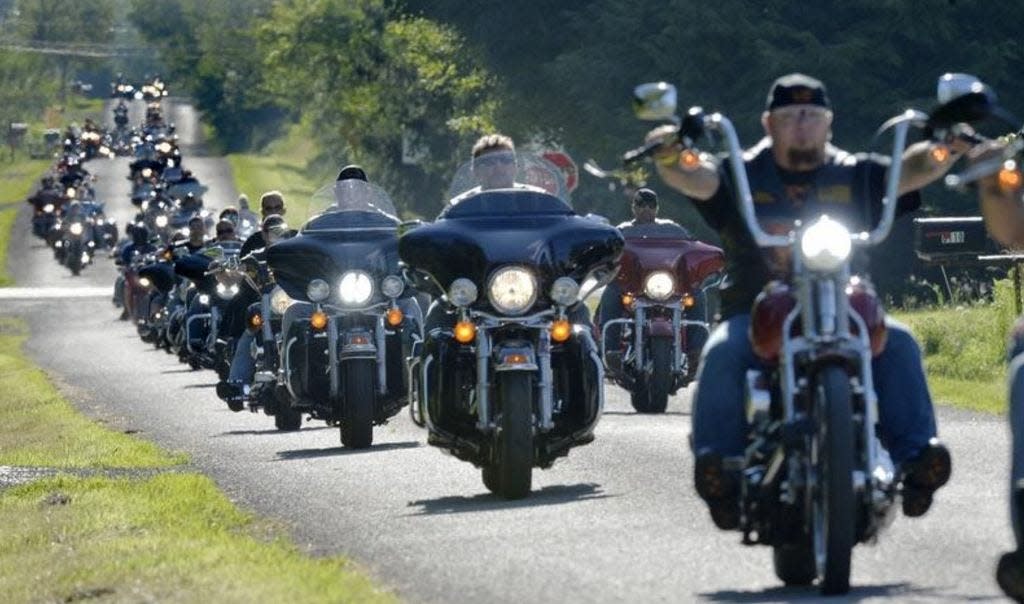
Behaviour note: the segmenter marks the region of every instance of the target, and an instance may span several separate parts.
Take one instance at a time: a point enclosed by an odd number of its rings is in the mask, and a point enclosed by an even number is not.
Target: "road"
[[[118,429],[131,430],[166,447],[186,452],[239,505],[287,523],[298,545],[314,554],[343,554],[355,560],[383,586],[412,602],[684,602],[688,601],[743,602],[815,600],[815,590],[782,588],[772,573],[770,549],[741,547],[737,534],[716,531],[691,485],[689,390],[675,396],[663,417],[632,414],[623,391],[608,385],[608,404],[594,443],[576,450],[549,470],[535,473],[535,493],[525,501],[505,502],[488,494],[476,469],[425,445],[425,434],[403,414],[376,431],[373,449],[357,452],[341,449],[337,431],[309,422],[297,433],[277,433],[270,417],[230,411],[214,395],[215,374],[193,371],[137,339],[129,325],[117,321],[107,293],[115,275],[110,260],[100,259],[77,279],[56,265],[49,251],[30,237],[26,213],[20,216],[9,262],[19,287],[68,289],[64,291],[29,289],[0,299],[0,313],[25,316],[33,332],[26,349],[80,409]],[[1008,471],[1008,430],[1004,418],[942,409],[939,430],[954,454],[954,477],[926,518],[898,518],[879,544],[856,549],[851,594],[835,601],[949,602],[1003,600],[992,576],[997,555],[1010,547],[1005,488]],[[185,162],[211,189],[206,202],[220,208],[236,198],[224,159],[204,156],[194,111],[184,103],[171,103],[185,146]],[[99,177],[97,189],[121,224],[130,214],[126,159],[88,165]]]

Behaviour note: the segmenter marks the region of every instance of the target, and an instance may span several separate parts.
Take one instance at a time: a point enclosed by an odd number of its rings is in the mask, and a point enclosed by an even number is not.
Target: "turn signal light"
[[[692,308],[695,304],[695,299],[693,295],[689,294],[685,294],[682,298],[681,303],[684,308]]]
[[[254,314],[250,319],[250,323],[253,328],[260,328],[262,325],[262,318],[260,314]]]
[[[369,338],[364,335],[352,335],[348,341],[348,345],[357,346],[365,346],[370,344]]]
[[[397,308],[393,308],[388,310],[386,314],[386,318],[387,322],[390,326],[395,327],[401,324],[403,320],[404,316],[401,310]]]
[[[474,323],[467,321],[460,321],[455,325],[454,332],[454,336],[457,341],[462,344],[467,344],[474,341],[476,333],[476,327]]]
[[[698,153],[692,150],[688,149],[682,152],[679,157],[679,165],[684,170],[695,170],[700,164],[700,158]]]
[[[941,164],[947,162],[950,157],[950,151],[948,147],[944,145],[934,145],[930,151],[932,159],[937,163]]]
[[[633,296],[629,294],[626,294],[622,296],[621,300],[624,307],[631,307],[634,302]]]
[[[318,310],[313,313],[310,318],[310,325],[316,330],[322,330],[326,328],[328,322],[328,318],[326,313]]]
[[[998,172],[998,181],[1001,188],[1009,190],[1014,190],[1020,187],[1022,182],[1022,174],[1015,166],[1009,168],[1005,167]]]
[[[503,364],[508,365],[520,365],[528,363],[529,359],[528,359],[527,355],[521,354],[508,354],[503,357]]]
[[[552,341],[560,343],[565,342],[571,336],[572,328],[568,320],[562,319],[553,322],[550,329]]]

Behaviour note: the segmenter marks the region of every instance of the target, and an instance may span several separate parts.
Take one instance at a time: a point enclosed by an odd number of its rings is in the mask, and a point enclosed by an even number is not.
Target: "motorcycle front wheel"
[[[852,551],[856,541],[856,499],[853,484],[853,474],[855,463],[855,449],[851,387],[847,371],[841,367],[832,365],[823,367],[817,374],[815,382],[815,411],[817,423],[817,435],[812,447],[812,458],[817,476],[817,484],[812,496],[812,535],[816,566],[821,581],[820,590],[823,595],[834,595],[848,593]]]
[[[482,469],[483,482],[490,491],[506,499],[520,499],[528,496],[531,490],[534,446],[533,441],[533,394],[532,375],[520,372],[507,372],[499,375],[497,389],[501,420],[497,436],[495,461]]]
[[[352,359],[344,363],[344,377],[345,383],[340,432],[340,436],[343,446],[355,449],[369,448],[372,444],[373,436],[374,381],[375,363],[371,359]]]
[[[673,347],[673,339],[665,337],[658,337],[650,339],[649,354],[649,359],[653,368],[651,374],[639,380],[631,393],[631,404],[638,413],[652,414],[665,413],[673,378],[672,369]]]

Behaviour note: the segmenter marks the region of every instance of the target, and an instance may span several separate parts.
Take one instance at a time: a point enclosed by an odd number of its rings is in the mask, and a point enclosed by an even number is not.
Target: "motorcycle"
[[[419,333],[417,310],[402,300],[406,287],[398,269],[398,219],[389,195],[378,187],[363,181],[345,180],[317,191],[310,206],[311,213],[321,212],[306,222],[298,235],[267,248],[267,262],[280,288],[294,302],[285,314],[282,329],[280,382],[290,394],[290,407],[339,428],[342,445],[356,449],[372,446],[374,425],[382,425],[408,403],[403,341],[408,333]]]
[[[892,463],[877,436],[878,406],[873,384],[871,359],[883,350],[886,334],[883,308],[869,283],[851,273],[852,250],[876,246],[888,236],[894,220],[901,162],[894,162],[888,172],[881,219],[873,230],[851,233],[844,224],[824,214],[777,234],[767,232],[757,220],[738,138],[730,120],[720,113],[706,114],[699,108],[691,108],[683,120],[676,117],[676,89],[661,81],[636,87],[634,102],[640,119],[674,120],[685,154],[694,154],[691,143],[706,132],[722,135],[727,147],[738,209],[758,247],[788,252],[788,280],[770,282],[754,302],[749,333],[753,350],[764,366],[747,373],[746,412],[750,433],[740,481],[740,527],[745,545],[765,544],[773,547],[775,572],[786,584],[808,585],[818,578],[823,595],[848,592],[852,549],[859,542],[873,541],[892,520],[899,484]],[[895,132],[891,157],[902,157],[910,125],[926,125],[929,116],[910,109],[882,126]],[[629,159],[652,153],[655,143],[626,154]]]
[[[623,247],[622,235],[613,226],[577,215],[565,200],[534,187],[482,191],[468,183],[452,185],[453,201],[436,221],[408,231],[399,241],[399,253],[412,281],[436,299],[427,319],[425,340],[410,363],[410,372],[418,375],[413,420],[429,429],[428,443],[481,468],[483,483],[491,491],[507,499],[525,498],[531,491],[533,467],[549,468],[557,458],[568,454],[571,448],[591,442],[603,408],[603,368],[582,301],[612,278]],[[556,179],[559,170],[519,157],[519,182],[530,182],[531,173],[543,172]],[[456,175],[471,173],[465,166]]]
[[[204,368],[216,370],[221,380],[226,379],[233,353],[233,343],[221,338],[220,329],[226,304],[238,293],[244,276],[240,269],[238,259],[242,242],[228,241],[209,246],[199,253],[190,255],[176,262],[175,273],[192,281],[196,288],[190,300],[185,320],[185,360],[194,369]]]
[[[710,331],[704,304],[697,303],[704,299],[708,289],[717,285],[724,263],[721,249],[695,240],[683,228],[673,223],[657,223],[624,228],[625,248],[617,278],[622,297],[624,316],[604,322],[601,333],[601,354],[609,379],[630,392],[632,406],[640,413],[662,413],[666,410],[668,397],[694,380],[699,350],[690,340],[703,341],[694,330]],[[609,328],[620,325],[621,341],[610,341]]]

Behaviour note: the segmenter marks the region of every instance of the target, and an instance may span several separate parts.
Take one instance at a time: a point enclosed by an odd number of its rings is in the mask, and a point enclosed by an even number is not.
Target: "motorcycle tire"
[[[673,378],[671,370],[673,351],[673,339],[665,337],[657,337],[650,340],[649,355],[654,369],[646,381],[639,380],[637,385],[631,393],[631,402],[634,408],[638,413],[649,414],[658,414],[666,411]]]
[[[344,380],[345,385],[340,432],[341,443],[347,448],[356,449],[368,448],[372,445],[373,435],[374,386],[375,364],[373,360],[365,359],[353,359],[344,363]]]
[[[532,486],[532,472],[534,457],[533,430],[533,391],[532,378],[529,374],[518,372],[507,372],[498,376],[498,407],[501,413],[500,429],[497,436],[497,446],[495,463],[482,469],[482,479],[487,488],[504,499],[522,499],[530,494]]]
[[[292,431],[297,431],[301,429],[302,419],[302,413],[293,409],[290,405],[279,405],[275,411],[274,418],[275,426],[278,430],[287,432]]]
[[[813,549],[810,545],[781,545],[773,547],[773,563],[776,576],[787,586],[810,586],[817,576],[816,564]]]
[[[817,455],[818,491],[813,494],[813,517],[820,517],[820,534],[815,535],[816,550],[824,552],[824,562],[819,569],[821,573],[820,590],[823,595],[837,595],[849,592],[852,550],[856,543],[857,501],[853,485],[853,473],[855,466],[855,446],[852,410],[852,394],[847,370],[837,365],[827,365],[818,371],[815,382],[815,398],[818,429]]]

